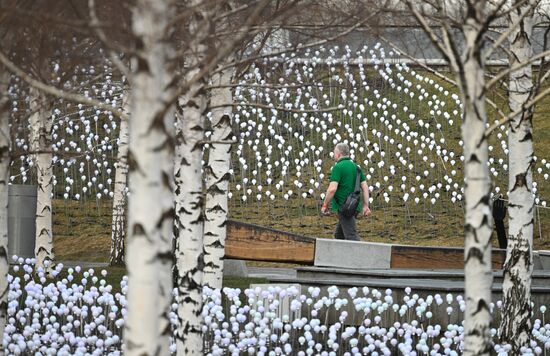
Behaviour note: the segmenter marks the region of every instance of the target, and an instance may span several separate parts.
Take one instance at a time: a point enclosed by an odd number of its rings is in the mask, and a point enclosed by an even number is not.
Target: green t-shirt
[[[355,187],[356,174],[356,167],[359,167],[348,157],[342,157],[332,168],[330,179],[331,182],[338,182],[338,187],[332,200],[331,205],[331,211],[338,212],[340,207],[344,202],[349,194],[354,191]],[[366,179],[361,169],[360,170],[360,182],[366,181]],[[362,202],[360,201],[357,211],[361,211],[362,207]]]

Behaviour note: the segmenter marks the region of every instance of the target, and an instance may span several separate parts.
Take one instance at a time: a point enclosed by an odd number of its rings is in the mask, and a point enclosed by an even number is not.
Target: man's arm
[[[361,182],[362,195],[362,199],[363,205],[362,213],[365,217],[371,213],[369,206],[369,189],[367,184],[366,181],[362,181],[364,182]]]
[[[328,210],[329,205],[338,187],[338,183],[339,182],[331,181],[327,190],[323,204],[321,209],[321,213],[325,214]]]

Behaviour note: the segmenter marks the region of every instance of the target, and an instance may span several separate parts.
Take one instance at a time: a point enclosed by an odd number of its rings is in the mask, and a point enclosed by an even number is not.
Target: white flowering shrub
[[[221,291],[204,288],[203,328],[205,348],[207,355],[398,355],[459,355],[463,347],[463,327],[461,323],[447,322],[436,323],[436,314],[448,314],[449,320],[460,319],[465,306],[462,296],[449,294],[422,297],[407,288],[400,301],[396,299],[392,290],[380,290],[368,287],[343,289],[332,286],[323,295],[320,288],[310,287],[303,293],[296,287],[281,288],[274,286],[262,289],[258,287],[244,290],[225,288]],[[55,267],[53,279],[46,279],[42,270],[33,270],[33,259],[14,258],[15,265],[9,277],[8,320],[2,344],[10,355],[122,355],[124,348],[123,329],[126,312],[127,280],[124,276],[116,288],[106,282],[107,272],[77,267],[64,270],[61,264]],[[534,321],[531,345],[525,346],[523,354],[539,355],[550,351],[550,324],[544,323],[545,306],[537,306],[543,318]],[[495,354],[506,355],[509,347],[498,343],[496,328],[492,330]],[[177,295],[174,289],[175,300],[169,315],[172,326],[176,326]],[[492,307],[495,317],[501,312],[502,305],[499,301]]]

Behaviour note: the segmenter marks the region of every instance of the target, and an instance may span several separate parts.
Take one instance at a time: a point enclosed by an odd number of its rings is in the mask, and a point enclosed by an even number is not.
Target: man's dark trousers
[[[359,241],[357,234],[355,216],[347,217],[343,216],[342,214],[338,213],[339,221],[336,228],[335,235],[335,239],[355,241]]]

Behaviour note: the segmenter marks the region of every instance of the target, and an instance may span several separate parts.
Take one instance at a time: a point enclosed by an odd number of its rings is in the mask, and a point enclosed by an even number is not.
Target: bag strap
[[[356,165],[356,172],[357,170],[355,185],[355,191],[356,193],[360,192],[360,170],[359,166]]]

